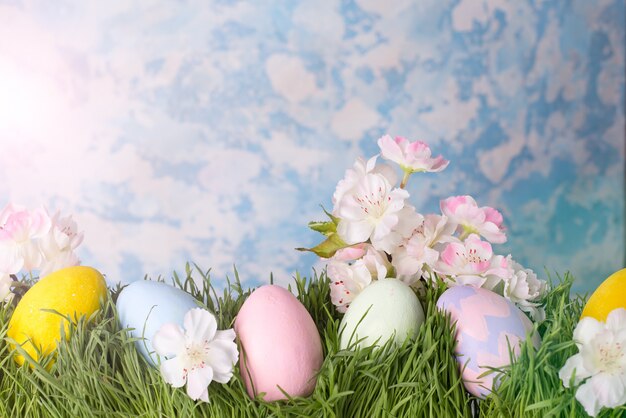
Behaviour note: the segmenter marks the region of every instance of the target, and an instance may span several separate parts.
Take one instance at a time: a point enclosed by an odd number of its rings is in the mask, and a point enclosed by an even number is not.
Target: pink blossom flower
[[[337,228],[337,233],[349,245],[365,242],[370,239],[373,243],[384,239],[399,222],[398,213],[402,210],[409,195],[404,189],[393,189],[387,178],[379,173],[367,173],[358,183],[342,196],[341,200],[337,202],[334,212],[340,219]]]
[[[0,214],[0,271],[11,274],[19,272],[22,268],[29,271],[39,268],[44,259],[38,246],[38,240],[49,232],[52,222],[44,209],[38,209],[31,211],[9,204]]]
[[[488,242],[482,241],[478,235],[472,234],[463,242],[452,242],[447,244],[441,253],[439,261],[435,264],[435,272],[445,276],[444,280],[451,285],[471,285],[477,287],[483,287],[491,290],[510,274],[510,269],[506,258],[502,256],[493,254],[492,247]]]
[[[396,137],[394,140],[390,135],[385,135],[378,140],[378,144],[380,148],[383,158],[394,162],[400,165],[403,170],[410,173],[417,172],[440,172],[448,166],[449,161],[444,159],[441,155],[433,158],[430,147],[426,143],[419,141],[410,142],[406,139],[402,137]]]
[[[503,219],[500,212],[490,207],[479,207],[474,199],[470,196],[453,196],[441,201],[440,206],[442,213],[448,217],[450,221],[459,225],[463,228],[462,238],[474,233],[479,234],[492,243],[504,243],[507,239],[502,225]]]

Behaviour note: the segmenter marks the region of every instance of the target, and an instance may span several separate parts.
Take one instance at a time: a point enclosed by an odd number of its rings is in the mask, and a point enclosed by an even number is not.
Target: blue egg
[[[158,362],[156,354],[152,346],[152,338],[164,323],[176,323],[182,327],[185,314],[190,310],[199,306],[198,301],[189,294],[179,289],[164,283],[152,281],[141,280],[132,283],[122,290],[116,303],[121,328],[130,328],[129,332],[133,338],[138,338],[135,344],[138,350],[151,365],[156,366]]]

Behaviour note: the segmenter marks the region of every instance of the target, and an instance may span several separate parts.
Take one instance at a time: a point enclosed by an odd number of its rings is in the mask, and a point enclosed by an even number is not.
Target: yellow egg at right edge
[[[626,308],[626,269],[622,269],[614,273],[605,280],[595,291],[591,296],[585,306],[581,317],[591,317],[601,321],[605,321],[609,313],[616,308]]]
[[[50,311],[55,311],[64,316],[69,315],[73,318],[90,315],[100,308],[100,304],[105,298],[108,292],[105,280],[101,273],[91,267],[81,266],[75,266],[59,270],[44,277],[29,289],[18,304],[10,320],[7,335],[21,345],[26,352],[35,360],[39,360],[38,352],[48,354],[54,351],[61,337],[61,327],[63,326],[67,335],[68,326],[67,321],[59,315]],[[23,356],[16,353],[15,359],[19,364],[23,364],[25,360]]]

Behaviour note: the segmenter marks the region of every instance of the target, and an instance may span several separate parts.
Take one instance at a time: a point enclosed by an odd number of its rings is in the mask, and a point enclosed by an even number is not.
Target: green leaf
[[[350,245],[346,243],[335,233],[331,233],[325,241],[312,248],[296,248],[296,250],[301,251],[309,251],[314,253],[320,257],[325,258],[329,258],[333,256],[339,249],[345,248]]]
[[[336,233],[336,224],[331,221],[324,221],[326,222],[318,221],[313,221],[308,224],[309,228],[317,232],[319,232],[327,236],[329,236]]]
[[[340,218],[334,216],[330,213],[322,206],[321,207],[324,212],[331,220],[335,225],[338,225]]]

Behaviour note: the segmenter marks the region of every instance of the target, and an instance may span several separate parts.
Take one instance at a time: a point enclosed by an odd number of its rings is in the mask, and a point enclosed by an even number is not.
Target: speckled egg
[[[72,266],[54,272],[42,278],[28,290],[17,306],[10,320],[6,335],[14,340],[36,361],[40,361],[40,355],[46,355],[55,351],[59,341],[63,334],[68,339],[70,330],[68,321],[64,320],[65,315],[74,318],[84,316],[89,317],[99,308],[108,294],[105,280],[101,273],[93,268],[85,266]],[[24,364],[25,358],[16,352],[15,359],[19,364]]]
[[[582,317],[591,317],[601,321],[605,321],[609,313],[613,310],[619,308],[626,308],[626,269],[622,269],[614,273],[610,276],[593,292],[583,310]]]
[[[116,304],[120,325],[124,328],[130,328],[130,333],[133,338],[138,338],[135,344],[138,350],[151,365],[156,366],[157,362],[157,356],[152,346],[152,338],[164,323],[176,323],[182,327],[185,314],[191,309],[198,307],[198,302],[189,294],[182,290],[161,282],[141,280],[132,283],[123,289],[118,297]]]
[[[370,346],[374,344],[383,345],[390,339],[394,339],[395,343],[401,345],[408,337],[412,338],[416,336],[421,325],[424,321],[424,313],[418,298],[410,287],[400,280],[394,279],[377,280],[368,286],[353,300],[343,318],[339,327],[341,334],[340,347],[345,350],[355,343],[360,347]]]
[[[264,401],[274,401],[286,398],[281,389],[293,397],[305,397],[312,393],[316,384],[317,373],[321,367],[323,359],[321,340],[314,321],[302,303],[286,289],[275,285],[266,285],[255,290],[243,304],[235,320],[234,328],[241,345],[241,356],[240,371],[248,393],[252,398],[264,392]]]
[[[509,346],[515,355],[519,354],[521,344],[533,327],[528,317],[511,302],[503,297],[489,290],[467,286],[457,286],[444,291],[437,303],[438,308],[450,313],[452,323],[456,323],[456,338],[457,342],[456,353],[465,387],[471,394],[484,399],[498,384],[497,373],[491,373],[480,378],[478,377],[491,369],[510,365]],[[540,344],[540,338],[536,332],[532,337],[536,349]]]

